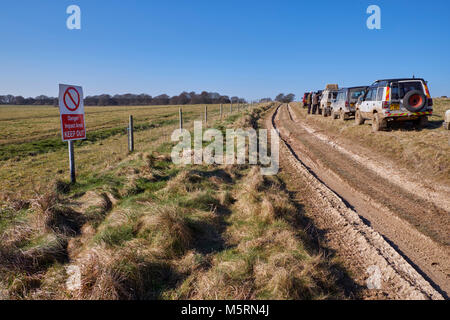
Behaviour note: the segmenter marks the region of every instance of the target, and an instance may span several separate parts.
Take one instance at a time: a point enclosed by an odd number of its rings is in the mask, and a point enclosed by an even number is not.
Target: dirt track
[[[293,112],[286,104],[276,109],[266,123],[267,127],[275,125],[284,141],[280,147],[281,168],[291,176],[291,188],[302,187],[300,180],[304,182],[310,194],[304,200],[310,204],[312,214],[311,218],[316,226],[325,232],[326,244],[336,251],[337,255],[352,272],[358,285],[365,287],[367,279],[375,268],[381,271],[382,284],[379,290],[364,290],[363,296],[369,298],[417,299],[428,298],[435,299],[448,298],[450,288],[449,249],[448,251],[449,220],[448,201],[445,189],[436,188],[432,190],[416,181],[410,181],[405,175],[380,172],[378,164],[369,160],[356,149],[337,143],[308,125]],[[407,190],[417,190],[419,186],[420,192],[412,193]]]

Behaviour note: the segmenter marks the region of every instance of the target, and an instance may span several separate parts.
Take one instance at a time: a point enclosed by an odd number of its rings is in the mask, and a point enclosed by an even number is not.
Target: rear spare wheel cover
[[[421,105],[422,105],[423,99],[421,95],[415,94],[416,95],[412,95],[409,99],[408,104],[412,106],[412,107],[416,109],[417,108]]]
[[[403,100],[403,104],[405,108],[411,112],[416,112],[423,108],[426,104],[426,98],[424,94],[420,91],[416,90],[411,90],[413,91],[409,91],[404,97]]]

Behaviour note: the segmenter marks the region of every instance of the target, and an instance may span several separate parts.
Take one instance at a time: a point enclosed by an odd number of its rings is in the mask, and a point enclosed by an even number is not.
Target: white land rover
[[[356,106],[355,120],[356,124],[361,125],[366,120],[372,120],[372,125],[373,131],[379,131],[386,128],[391,121],[412,121],[418,130],[426,126],[428,122],[428,116],[432,116],[432,111],[433,101],[431,97],[425,80],[417,78],[403,78],[401,79],[392,79],[378,80],[371,85],[366,91],[365,95],[359,100]]]
[[[319,113],[323,115],[322,116],[326,117],[330,115],[331,113],[331,105],[335,100],[337,96],[337,93],[339,88],[337,84],[327,84],[325,89],[322,94],[322,98],[320,102],[320,108]]]

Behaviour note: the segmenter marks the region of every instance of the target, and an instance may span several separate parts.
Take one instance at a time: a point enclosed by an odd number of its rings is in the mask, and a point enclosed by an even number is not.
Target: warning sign
[[[86,139],[83,95],[82,87],[78,86],[59,84],[59,105],[61,121],[62,137],[63,141]]]

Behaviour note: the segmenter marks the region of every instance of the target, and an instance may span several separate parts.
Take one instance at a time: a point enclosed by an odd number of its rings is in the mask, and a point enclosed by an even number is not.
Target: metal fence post
[[[207,126],[208,118],[208,110],[206,104],[205,107],[205,112],[204,110],[205,114],[205,123]]]
[[[72,141],[68,141],[69,159],[70,170],[70,174],[71,184],[76,183],[75,165],[74,150],[74,142]]]
[[[179,127],[181,131],[183,128],[183,118],[182,113],[182,109],[180,106],[179,111]]]
[[[134,130],[133,121],[133,117],[131,114],[129,117],[129,151],[132,152],[134,151]]]
[[[224,105],[220,104],[220,120],[222,120],[223,112],[223,106]]]

